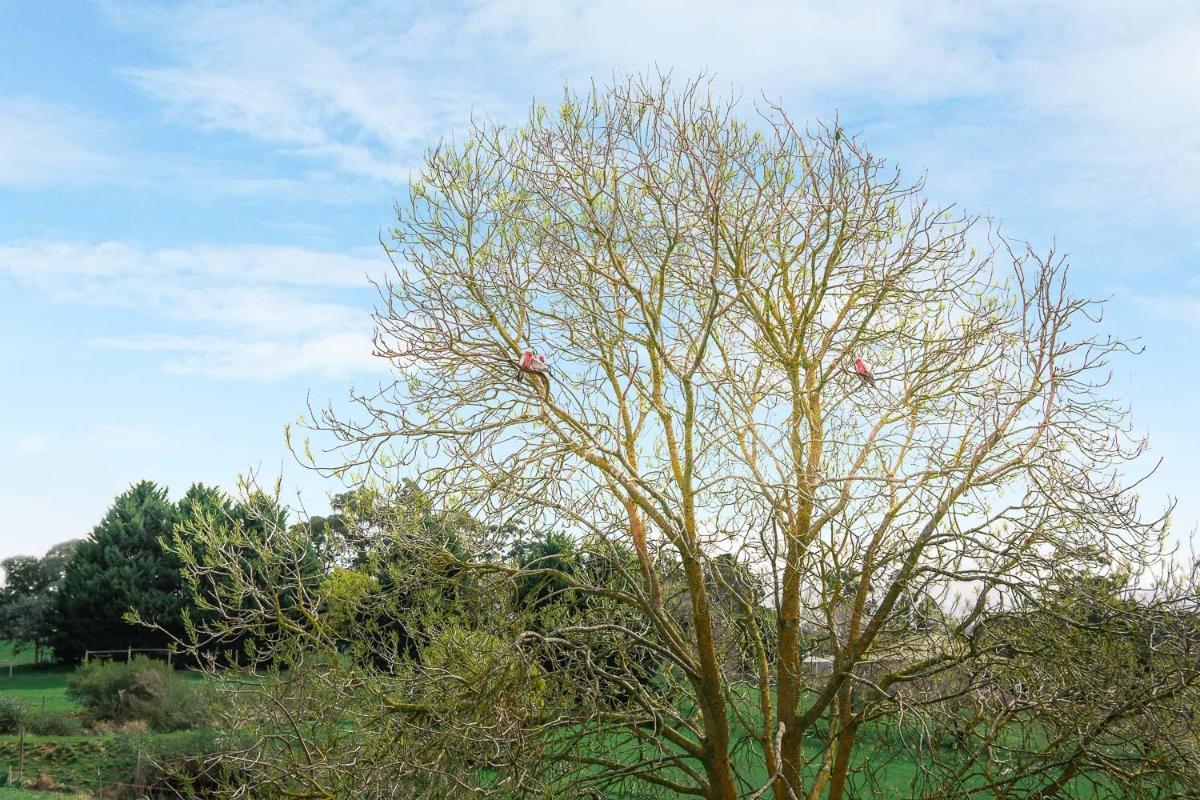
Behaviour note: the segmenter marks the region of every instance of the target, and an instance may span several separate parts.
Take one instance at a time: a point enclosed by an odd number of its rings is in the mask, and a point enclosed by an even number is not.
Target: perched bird
[[[550,375],[550,369],[544,356],[540,355],[535,355],[532,351],[526,350],[522,355],[520,359],[517,363],[518,375],[522,373],[528,373],[546,375]]]
[[[857,375],[864,384],[872,388],[876,388],[876,381],[870,368],[861,357],[856,357],[854,361],[853,373]]]

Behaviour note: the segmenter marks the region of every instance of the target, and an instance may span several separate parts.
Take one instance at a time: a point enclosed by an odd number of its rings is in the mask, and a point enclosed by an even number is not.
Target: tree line
[[[48,650],[58,662],[79,662],[87,650],[126,649],[166,649],[185,635],[185,618],[195,614],[196,602],[184,581],[179,560],[170,545],[182,521],[198,514],[232,524],[268,516],[281,523],[287,518],[283,508],[260,493],[236,503],[220,490],[196,482],[176,502],[170,499],[167,489],[149,481],[140,481],[118,496],[88,536],[54,545],[43,557],[13,556],[0,561],[5,583],[0,593],[0,637],[12,641],[15,651],[32,647],[37,662]],[[130,623],[126,618],[132,611],[161,625],[156,629]]]

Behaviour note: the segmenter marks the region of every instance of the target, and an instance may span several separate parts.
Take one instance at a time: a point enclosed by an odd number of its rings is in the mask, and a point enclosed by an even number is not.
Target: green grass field
[[[57,666],[50,667],[26,665],[15,669],[11,678],[6,670],[0,672],[0,693],[15,696],[30,710],[43,710],[59,713],[69,713],[81,710],[67,695],[67,679],[73,668]]]
[[[66,680],[71,671],[69,667],[38,665],[33,664],[33,648],[26,648],[14,654],[11,642],[0,640],[0,694],[9,694],[15,696],[30,710],[45,710],[49,712],[68,713],[79,710],[78,706],[71,702],[66,693]],[[13,666],[10,676],[9,664]]]
[[[32,663],[33,657],[33,652],[32,648],[26,648],[18,653],[13,653],[13,646],[12,641],[0,640],[0,665],[6,670],[8,662],[14,662],[17,664],[25,664]]]
[[[25,736],[24,781],[32,781],[44,772],[61,786],[74,791],[92,791],[121,774],[130,754],[131,739],[121,734],[106,735],[52,736]],[[914,784],[920,782],[921,768],[903,750],[887,744],[885,731],[875,731],[868,725],[864,732],[864,747],[852,782],[855,796],[904,797],[913,795]],[[0,668],[0,693],[15,696],[31,711],[71,714],[83,712],[67,695],[67,681],[73,668],[60,666],[33,665],[30,652],[17,655],[29,657],[10,676],[6,667]],[[39,792],[5,787],[11,767],[15,780],[19,761],[18,736],[4,735],[0,737],[0,800],[50,800],[71,797],[60,793]],[[737,758],[740,772],[756,786],[766,779],[766,772],[753,753],[743,752]],[[188,733],[175,734],[147,734],[136,747],[157,743],[172,747],[189,747]],[[599,752],[618,756],[629,745],[618,738],[605,738],[596,742]],[[817,756],[822,743],[815,738],[804,748],[809,755]],[[0,642],[0,665],[12,654],[7,642]],[[874,772],[873,794],[861,772],[864,767]],[[754,724],[757,715],[749,702],[745,721]],[[1067,796],[1087,796],[1087,791],[1072,792],[1069,787]],[[192,674],[194,680],[204,680],[201,674]],[[614,798],[625,796],[619,793],[609,795]]]
[[[121,735],[38,736],[26,735],[24,743],[24,780],[29,783],[45,772],[57,784],[71,790],[92,791],[106,784],[121,772],[122,759],[128,759],[127,746]],[[71,700],[67,692],[67,681],[74,668],[69,666],[32,664],[32,651],[19,653],[14,657],[8,642],[0,642],[0,678],[0,693],[17,697],[28,710],[65,714],[80,713],[83,709]],[[14,781],[18,780],[19,752],[19,736],[0,734],[0,784],[7,783],[11,768]],[[0,785],[0,800],[71,800],[75,795],[15,788]],[[176,734],[153,734],[157,739],[170,740]],[[17,661],[10,677],[6,662],[11,659]]]

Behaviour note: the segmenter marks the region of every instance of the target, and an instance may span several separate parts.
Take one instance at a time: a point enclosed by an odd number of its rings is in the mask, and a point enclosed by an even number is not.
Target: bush
[[[24,708],[19,699],[11,695],[0,695],[0,734],[9,734],[18,732],[24,717]]]
[[[422,687],[424,692],[444,707],[471,708],[482,718],[494,719],[499,715],[525,716],[534,714],[544,707],[549,688],[544,672],[538,665],[524,658],[516,648],[487,632],[450,626],[435,635],[421,652],[421,666],[424,679]]]
[[[253,781],[245,772],[223,760],[220,756],[235,744],[228,736],[206,729],[168,735],[125,735],[117,738],[110,746],[108,753],[115,772],[115,780],[139,789],[138,793],[117,794],[116,797],[155,796],[205,798],[221,796],[221,788],[239,787],[247,798],[259,796],[251,789]]]
[[[161,732],[181,730],[198,726],[205,721],[206,692],[203,686],[187,680],[165,663],[138,656],[130,662],[92,662],[78,668],[68,681],[68,695],[93,713],[98,720],[122,723],[134,720],[144,720],[152,730]]]
[[[83,733],[83,721],[75,716],[60,713],[35,711],[26,714],[24,719],[26,731],[34,735],[53,736],[75,736]]]

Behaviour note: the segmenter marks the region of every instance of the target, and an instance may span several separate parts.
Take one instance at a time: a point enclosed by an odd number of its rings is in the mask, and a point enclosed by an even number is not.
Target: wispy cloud
[[[1200,293],[1178,293],[1169,295],[1159,294],[1153,295],[1135,294],[1131,297],[1138,308],[1158,319],[1163,319],[1188,326],[1200,333]]]
[[[92,295],[118,297],[142,285],[148,291],[159,291],[163,286],[180,285],[185,288],[219,285],[223,283],[363,289],[371,276],[378,276],[386,265],[383,254],[374,246],[350,253],[314,250],[285,246],[244,245],[146,249],[122,242],[83,243],[50,241],[0,245],[0,270],[24,283],[61,296]]]
[[[404,10],[394,4],[365,4],[339,8],[335,15],[321,4],[259,4],[111,10],[116,21],[147,33],[170,49],[175,63],[126,69],[128,79],[165,104],[173,118],[197,122],[209,129],[241,132],[291,153],[311,157],[347,173],[396,182],[405,180],[416,157],[431,139],[467,117],[475,91],[474,82],[456,66],[455,30],[450,16],[430,9]]]
[[[15,443],[15,449],[18,454],[24,456],[38,456],[47,452],[50,448],[50,441],[48,437],[38,434],[32,434],[18,438]]]
[[[898,154],[911,156],[910,168],[945,167],[949,185],[994,184],[996,162],[1022,162],[1024,180],[1045,172],[1045,184],[1036,188],[1059,207],[1111,204],[1114,191],[1139,194],[1162,210],[1200,218],[1200,205],[1191,189],[1200,174],[1200,6],[1171,0],[1135,4],[1006,0],[968,4],[946,0],[846,3],[695,0],[579,0],[482,0],[466,4],[323,3],[114,8],[113,18],[156,39],[170,54],[166,63],[128,70],[130,80],[164,103],[174,117],[241,134],[348,174],[402,181],[426,145],[461,125],[472,110],[517,120],[533,94],[555,94],[561,81],[603,80],[613,72],[663,67],[687,75],[703,69],[716,74],[719,86],[784,98],[798,115],[852,111],[877,128],[905,119],[914,138],[941,134],[935,154],[918,142],[897,142]],[[930,124],[912,124],[929,114]]]
[[[367,276],[380,274],[385,263],[381,254],[320,252],[291,247],[243,246],[148,250],[124,243],[39,242],[0,246],[0,274],[62,302],[77,302],[97,308],[112,307],[127,309],[148,319],[140,327],[161,332],[93,337],[91,344],[101,348],[163,354],[162,367],[168,371],[228,378],[270,380],[304,374],[344,376],[383,368],[371,358],[370,302],[375,298]]]
[[[165,356],[163,367],[167,372],[236,380],[269,381],[304,375],[315,375],[334,378],[357,374],[382,372],[386,364],[373,356],[370,335],[361,331],[336,331],[289,339],[243,338],[226,338],[215,336],[156,335],[114,338],[99,337],[90,341],[93,346],[106,349],[161,354]]]
[[[177,438],[154,427],[142,424],[96,424],[85,428],[74,435],[33,433],[18,438],[14,444],[15,453],[23,457],[36,458],[44,456],[59,458],[73,454],[88,453],[102,454],[135,451],[139,452],[160,451],[177,444]]]
[[[0,182],[0,186],[34,188],[67,183],[87,183],[111,177],[116,170],[116,163],[97,142],[107,139],[108,125],[79,109],[25,97],[0,97]]]

